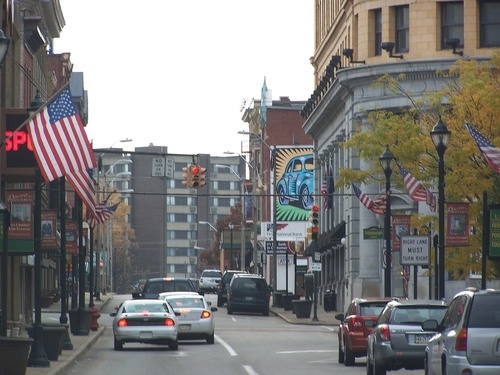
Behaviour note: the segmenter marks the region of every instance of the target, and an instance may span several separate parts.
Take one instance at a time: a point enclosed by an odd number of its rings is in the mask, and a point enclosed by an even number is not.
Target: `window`
[[[396,30],[396,37],[395,48],[396,52],[409,52],[409,6],[399,6],[395,8]]]
[[[449,39],[455,38],[460,40],[459,47],[463,47],[464,33],[464,15],[463,2],[448,2],[444,3],[441,3],[441,49],[450,49],[451,47],[446,45],[446,40]]]
[[[500,1],[496,0],[485,0],[480,2],[480,47],[496,47],[500,46]]]
[[[375,37],[374,48],[374,55],[376,56],[380,56],[381,54],[382,32],[382,13],[381,9],[377,9],[373,11],[374,21],[374,33]]]

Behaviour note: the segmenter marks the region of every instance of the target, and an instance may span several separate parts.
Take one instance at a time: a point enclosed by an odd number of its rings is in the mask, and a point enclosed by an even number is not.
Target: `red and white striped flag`
[[[412,200],[417,201],[425,201],[430,207],[432,212],[436,212],[436,198],[434,194],[426,188],[423,185],[420,181],[415,178],[403,167],[398,163],[396,163],[404,180],[405,186]]]
[[[358,198],[364,206],[373,212],[380,215],[385,215],[386,205],[386,201],[389,197],[385,195],[379,195],[373,200],[360,190],[356,185],[352,184],[355,193]]]
[[[496,147],[482,134],[471,125],[465,122],[465,126],[476,143],[480,151],[487,162],[497,173],[500,173],[500,149]]]
[[[71,173],[96,167],[96,162],[91,145],[88,139],[82,122],[68,87],[66,87],[28,121],[28,129],[31,139],[35,156],[42,175],[45,181],[49,182]]]

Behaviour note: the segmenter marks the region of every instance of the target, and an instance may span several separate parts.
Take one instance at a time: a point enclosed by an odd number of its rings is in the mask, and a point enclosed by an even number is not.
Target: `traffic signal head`
[[[317,204],[313,204],[313,205],[310,212],[310,218],[309,218],[312,225],[311,231],[312,237],[310,237],[314,240],[317,240],[319,232],[319,207]]]
[[[194,164],[195,165],[191,165],[190,169],[191,175],[191,186],[189,187],[197,189],[202,187],[206,184],[205,180],[205,176],[206,168],[203,168],[198,165]]]

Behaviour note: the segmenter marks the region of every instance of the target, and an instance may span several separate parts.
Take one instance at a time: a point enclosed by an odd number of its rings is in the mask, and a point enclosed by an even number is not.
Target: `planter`
[[[42,296],[41,299],[41,307],[43,308],[47,308],[51,306],[53,302],[53,296]]]
[[[300,299],[300,295],[290,294],[288,294],[283,296],[284,303],[284,307],[283,305],[285,311],[290,311],[294,310],[292,302],[293,300],[297,300]]]
[[[94,312],[90,308],[86,309],[73,309],[68,311],[69,316],[70,320],[70,330],[73,335],[87,336],[90,332]]]
[[[25,375],[26,373],[28,360],[31,346],[34,340],[29,338],[16,337],[14,338],[0,337],[0,374],[19,375]]]
[[[283,308],[284,306],[284,298],[283,298],[286,293],[286,291],[282,290],[278,290],[273,293],[273,301],[277,308],[278,307]]]
[[[311,313],[312,309],[313,300],[293,300],[292,302],[294,309],[295,314],[297,318],[310,318]]]
[[[58,361],[58,356],[62,353],[64,339],[67,332],[67,328],[63,325],[48,325],[42,324],[43,332],[43,341],[44,347],[47,357],[51,361]],[[33,325],[25,328],[26,329],[30,338],[34,339],[34,332]]]

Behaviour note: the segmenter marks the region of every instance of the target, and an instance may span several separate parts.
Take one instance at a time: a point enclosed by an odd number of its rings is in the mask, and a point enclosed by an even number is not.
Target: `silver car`
[[[222,277],[222,271],[215,269],[211,269],[203,271],[199,280],[199,290],[205,292],[216,292]]]
[[[385,375],[387,371],[397,370],[402,368],[410,370],[424,368],[424,355],[427,342],[432,338],[435,332],[424,331],[421,326],[424,321],[430,319],[441,320],[447,309],[445,302],[433,300],[395,300],[387,303],[378,318],[376,325],[368,336],[367,341],[367,352],[366,369],[367,375]]]
[[[218,307],[212,307],[210,302],[207,302],[203,296],[193,293],[172,292],[170,293],[162,293],[159,298],[162,298],[170,304],[178,316],[179,325],[178,328],[178,340],[206,340],[207,344],[214,344],[215,322],[213,312],[218,311]]]
[[[115,313],[111,313],[110,316],[114,317],[113,323],[114,345],[114,350],[123,350],[124,343],[144,343],[164,345],[168,345],[170,350],[178,350],[178,321],[176,314],[172,308],[166,301],[157,299],[141,299],[139,300],[129,300],[122,303]]]
[[[435,374],[460,375],[464,374],[485,375],[493,375],[500,374],[500,290],[483,290],[469,289],[457,294],[452,300],[442,321],[430,320],[423,323],[422,328],[438,332],[428,343],[425,352],[425,371],[426,375]]]

